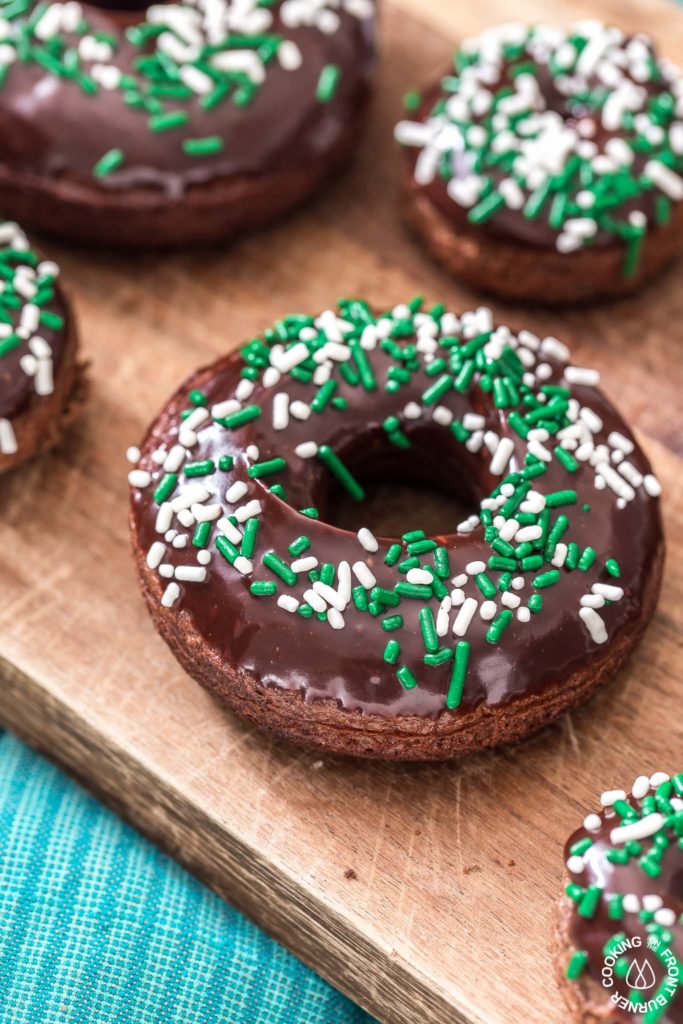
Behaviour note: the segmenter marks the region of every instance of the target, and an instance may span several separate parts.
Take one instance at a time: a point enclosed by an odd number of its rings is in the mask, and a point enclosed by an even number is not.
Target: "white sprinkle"
[[[497,607],[494,601],[486,600],[480,605],[480,616],[485,621],[489,621],[493,619],[497,611]]]
[[[139,462],[141,455],[140,448],[132,446],[127,449],[126,453],[126,457],[129,462],[135,465]]]
[[[418,419],[421,415],[421,406],[415,402],[408,402],[403,411],[404,416],[408,419]]]
[[[640,800],[648,794],[650,787],[649,776],[642,775],[637,777],[632,787],[632,794],[634,798]]]
[[[303,402],[295,399],[290,405],[289,412],[296,419],[303,421],[307,420],[311,414],[310,406]]]
[[[564,373],[565,379],[572,384],[595,387],[599,384],[600,378],[600,374],[597,370],[572,366],[566,366]]]
[[[636,894],[628,893],[624,895],[623,902],[623,908],[625,912],[633,914],[639,912],[641,906],[639,898]]]
[[[241,545],[243,538],[243,534],[227,517],[223,517],[216,524],[219,531],[226,536],[229,541],[237,546]]]
[[[211,415],[213,419],[222,419],[238,411],[241,407],[241,403],[235,399],[232,398],[216,404],[211,409]]]
[[[254,499],[236,509],[234,513],[235,517],[240,523],[260,514],[262,510],[262,506],[260,500]]]
[[[620,450],[627,455],[632,453],[634,449],[634,444],[622,434],[617,431],[611,431],[608,436],[608,444]]]
[[[328,623],[334,630],[342,630],[345,626],[345,621],[341,612],[334,607],[328,609],[327,616]]]
[[[204,582],[206,578],[206,569],[199,566],[178,566],[175,570],[175,577],[177,580],[191,582]]]
[[[566,865],[571,874],[581,874],[585,867],[585,863],[583,857],[578,855],[574,855],[569,858]]]
[[[654,912],[654,920],[658,925],[669,928],[674,926],[677,920],[675,912],[669,908],[662,908]]]
[[[289,395],[285,392],[280,392],[274,395],[272,410],[272,421],[274,430],[283,430],[287,428],[289,424]]]
[[[626,798],[626,794],[624,790],[613,790],[611,791],[606,791],[601,794],[600,802],[603,807],[610,807],[618,801],[625,800]]]
[[[449,624],[449,615],[452,605],[451,598],[447,595],[442,600],[436,618],[436,632],[439,637],[447,636]]]
[[[456,587],[462,587],[466,585],[468,581],[468,577],[466,573],[461,573],[454,577],[451,582]]]
[[[666,820],[663,814],[655,812],[633,823],[612,829],[610,833],[610,842],[614,845],[623,844],[632,841],[637,841],[652,836],[664,826]]]
[[[141,488],[147,488],[151,482],[151,474],[144,470],[135,469],[130,471],[128,475],[128,482],[132,487]]]
[[[171,579],[174,575],[174,568],[172,564],[167,563],[163,563],[158,567],[158,572],[161,577]]]
[[[373,553],[377,551],[379,547],[379,545],[373,533],[367,528],[361,528],[358,532],[358,540],[362,547],[368,552]]]
[[[210,492],[201,484],[194,484],[185,488],[183,492],[172,499],[171,506],[174,512],[177,513],[184,509],[188,509],[194,504],[206,501],[210,496]]]
[[[186,451],[184,447],[178,444],[172,447],[165,458],[163,464],[163,469],[165,473],[177,472],[180,468],[186,457]]]
[[[529,608],[525,606],[520,606],[517,611],[517,619],[521,622],[526,623],[530,621],[531,617],[531,612]]]
[[[248,493],[248,485],[242,481],[237,481],[228,488],[225,498],[229,503],[234,504],[241,500]]]
[[[344,611],[348,603],[340,594],[337,590],[319,580],[313,583],[313,590],[325,601],[334,608],[341,612]]]
[[[453,626],[453,633],[455,636],[464,637],[477,609],[477,601],[473,598],[467,598],[462,605],[455,619]]]
[[[645,164],[644,171],[645,175],[650,178],[661,191],[671,199],[677,202],[683,199],[683,178],[670,169],[669,167],[657,160],[650,160]]]
[[[360,584],[366,589],[372,589],[376,584],[376,578],[365,562],[358,561],[353,564],[353,571]]]
[[[602,825],[602,821],[599,815],[594,813],[587,815],[583,822],[584,828],[589,832],[595,832],[599,831]]]
[[[484,428],[486,422],[484,417],[478,414],[470,413],[466,413],[463,417],[463,426],[469,431],[479,430]]]
[[[297,611],[300,603],[293,595],[280,595],[277,601],[277,605],[284,610],[293,613]]]
[[[295,367],[306,360],[310,354],[308,346],[302,342],[297,342],[290,349],[278,351],[274,347],[271,351],[270,357],[271,363],[282,373],[288,373]]]
[[[221,515],[223,510],[221,504],[214,504],[208,505],[196,503],[191,506],[191,512],[197,522],[209,522],[218,519]]]
[[[543,535],[543,530],[541,526],[533,525],[522,527],[517,531],[515,541],[520,544],[537,540]]]
[[[167,608],[171,608],[179,598],[180,594],[180,586],[175,582],[170,582],[167,586],[161,599],[161,605]]]
[[[602,583],[594,583],[591,589],[594,593],[602,596],[607,600],[616,602],[622,599],[624,595],[624,589],[618,586]]]
[[[210,564],[211,558],[211,554],[207,549],[202,549],[197,552],[197,560],[199,564],[206,565]]]
[[[663,772],[658,772],[653,774],[650,778],[650,784],[653,789],[658,788],[662,784],[669,781],[670,776]]]
[[[165,553],[166,549],[165,545],[160,541],[155,541],[151,545],[147,554],[146,561],[147,566],[151,569],[156,569],[160,565]]]
[[[447,426],[452,422],[454,417],[452,412],[446,407],[440,405],[433,410],[432,418],[438,425]]]
[[[295,453],[302,459],[308,459],[316,456],[318,451],[318,446],[314,440],[300,443],[295,449]]]
[[[304,592],[304,599],[313,609],[316,613],[324,613],[327,609],[327,604],[323,599],[315,590],[310,589]]]
[[[406,578],[408,583],[416,585],[431,585],[433,578],[431,573],[426,570],[419,568],[413,568],[408,571]]]
[[[598,644],[602,644],[606,642],[608,638],[607,631],[604,622],[598,613],[594,609],[586,607],[580,607],[579,614],[587,629],[594,643]]]
[[[468,576],[475,576],[485,571],[486,567],[485,563],[479,560],[475,560],[467,564],[465,568]]]
[[[156,532],[164,534],[169,530],[173,516],[173,510],[170,502],[163,502],[159,508],[156,519],[155,526]]]
[[[495,476],[501,475],[506,469],[515,447],[512,439],[504,437],[499,441],[490,464],[490,472]]]
[[[509,591],[505,591],[501,596],[501,603],[512,610],[520,606],[521,599],[518,595],[514,594]]]
[[[306,573],[316,568],[318,564],[318,559],[314,556],[311,555],[295,560],[291,564],[292,571],[298,574],[301,573]]]
[[[654,475],[648,473],[643,480],[643,485],[647,494],[652,497],[658,497],[661,493],[661,485]]]

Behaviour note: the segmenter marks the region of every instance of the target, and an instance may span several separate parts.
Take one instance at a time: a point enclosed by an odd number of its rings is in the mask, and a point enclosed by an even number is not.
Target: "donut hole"
[[[388,442],[381,432],[365,436],[362,443],[338,452],[344,463],[365,491],[364,500],[357,501],[340,485],[328,478],[325,493],[318,496],[318,504],[322,517],[333,526],[354,532],[365,526],[378,536],[397,537],[410,530],[421,528],[429,536],[454,534],[459,523],[471,515],[478,513],[480,495],[473,467],[467,464],[461,449],[444,443],[443,433],[426,430],[421,433],[411,432],[411,447],[403,450]]]

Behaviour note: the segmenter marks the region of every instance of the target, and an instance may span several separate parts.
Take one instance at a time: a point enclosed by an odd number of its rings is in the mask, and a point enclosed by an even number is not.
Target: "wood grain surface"
[[[398,169],[391,137],[404,91],[439,71],[458,32],[470,32],[511,15],[503,0],[466,5],[444,0],[394,0],[384,5],[382,63],[369,129],[354,169],[297,217],[233,247],[162,256],[118,256],[52,247],[72,285],[91,368],[92,395],[85,421],[59,452],[0,481],[0,720],[60,761],[192,870],[386,1024],[557,1024],[566,1019],[552,976],[549,948],[552,912],[562,876],[561,842],[605,786],[622,785],[642,771],[680,769],[683,751],[679,674],[683,663],[683,433],[682,390],[683,294],[679,286],[680,264],[640,297],[615,305],[557,313],[494,306],[498,318],[568,340],[580,363],[599,367],[606,389],[635,424],[663,482],[669,551],[661,608],[634,660],[591,704],[521,747],[446,766],[406,767],[324,760],[269,741],[224,712],[181,671],[151,626],[136,584],[129,552],[125,451],[184,375],[262,329],[283,312],[321,310],[342,294],[362,294],[381,307],[420,293],[460,310],[479,303],[429,264],[404,232],[396,212]],[[657,31],[667,54],[683,62],[683,16],[663,0],[564,2],[552,5],[557,19],[598,12],[628,27]],[[525,0],[514,15],[546,16],[548,3]]]

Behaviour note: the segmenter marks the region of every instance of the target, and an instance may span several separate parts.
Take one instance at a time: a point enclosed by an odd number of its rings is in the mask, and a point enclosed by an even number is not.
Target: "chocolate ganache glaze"
[[[156,189],[177,200],[191,187],[226,178],[271,173],[314,161],[334,145],[356,115],[366,91],[374,54],[373,0],[348,0],[332,5],[295,0],[270,3],[194,0],[184,5],[134,5],[134,10],[118,10],[91,4],[13,4],[0,49],[0,169],[3,174],[50,180],[66,177],[100,190]]]
[[[52,261],[42,260],[30,246],[22,230],[14,223],[0,221],[0,373],[0,456],[13,456],[17,451],[17,441],[13,424],[19,417],[37,407],[53,393],[56,379],[60,374],[71,330],[70,317],[65,301],[56,283],[59,269]]]
[[[582,22],[565,31],[545,26],[505,25],[466,42],[454,56],[454,69],[421,98],[414,95],[408,101],[416,105],[416,120],[400,122],[396,131],[397,140],[409,147],[410,187],[427,198],[454,227],[466,233],[478,231],[516,244],[568,254],[588,246],[623,245],[625,275],[636,273],[644,235],[669,223],[673,205],[683,199],[683,112],[681,76],[669,63],[658,59],[651,40],[592,22]]]
[[[587,986],[586,994],[596,1006],[601,1002],[612,1007],[608,1020],[653,1024],[681,1024],[683,1018],[683,826],[683,775],[660,774],[638,777],[630,794],[623,791],[611,791],[603,794],[601,813],[588,815],[582,828],[571,836],[564,851],[570,880],[566,891],[571,908],[564,937],[571,951],[565,973],[574,986]]]
[[[549,692],[593,668],[633,644],[655,603],[663,550],[657,483],[624,421],[596,387],[597,373],[570,365],[568,349],[556,340],[494,326],[486,308],[458,317],[438,307],[426,312],[417,301],[375,318],[365,303],[349,300],[317,317],[286,317],[245,349],[194,375],[169,402],[144,440],[140,462],[132,474],[132,527],[146,591],[162,634],[180,622],[196,659],[243,673],[263,687],[299,691],[308,702],[331,698],[339,708],[380,716],[462,715],[484,705],[494,709]],[[429,538],[420,529],[419,508],[402,538],[374,538],[370,532],[349,533],[325,522],[342,487],[362,501],[364,479],[430,482],[479,510],[447,535]]]

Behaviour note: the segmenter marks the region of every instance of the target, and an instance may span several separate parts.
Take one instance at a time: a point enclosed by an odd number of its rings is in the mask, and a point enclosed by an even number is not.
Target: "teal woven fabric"
[[[53,767],[8,734],[0,734],[0,1024],[342,1024],[372,1024],[370,1018],[199,883]]]

